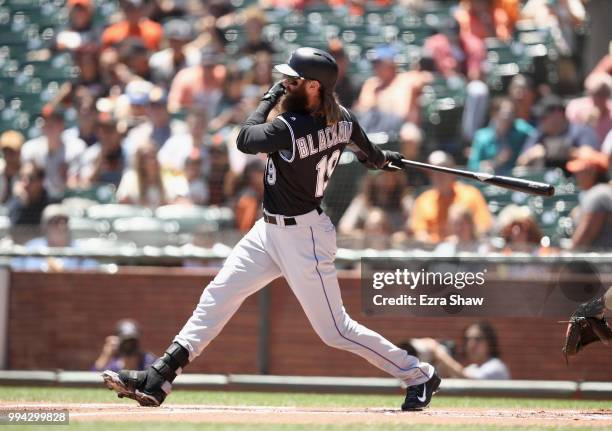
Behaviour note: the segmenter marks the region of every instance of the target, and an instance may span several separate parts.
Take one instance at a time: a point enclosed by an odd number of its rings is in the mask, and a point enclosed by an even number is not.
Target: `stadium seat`
[[[68,189],[65,193],[65,198],[79,198],[86,199],[103,204],[109,204],[114,202],[116,187],[112,184],[102,184],[85,189]]]
[[[116,255],[129,256],[135,254],[137,250],[135,243],[124,241],[119,241],[113,238],[80,238],[75,240],[74,248],[97,256],[110,257]]]
[[[95,201],[90,199],[74,196],[76,197],[65,197],[62,201],[62,205],[68,212],[71,217],[76,217],[78,218],[85,217],[87,213],[87,209],[90,207],[99,204]]]
[[[136,205],[118,204],[101,204],[88,208],[87,215],[90,218],[98,220],[106,220],[110,222],[121,218],[138,217],[152,217],[152,211],[148,208]]]
[[[70,234],[73,239],[90,238],[95,238],[104,236],[108,234],[110,230],[110,224],[104,220],[95,220],[87,218],[81,218],[71,217],[69,223]]]
[[[180,233],[191,233],[195,232],[203,225],[207,225],[219,229],[218,213],[216,215],[214,209],[198,206],[172,205],[167,205],[157,208],[155,215],[159,220],[177,222]]]
[[[132,217],[130,218],[120,218],[113,221],[112,226],[112,231],[119,240],[132,242],[139,246],[152,246],[161,247],[167,245],[173,245],[177,243],[178,224],[174,222],[169,222],[151,217]]]

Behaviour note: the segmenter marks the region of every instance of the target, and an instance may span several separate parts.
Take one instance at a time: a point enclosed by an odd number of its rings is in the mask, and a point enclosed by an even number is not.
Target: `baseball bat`
[[[476,180],[485,183],[508,189],[530,194],[545,196],[550,196],[554,195],[555,190],[553,185],[545,183],[504,176],[500,176],[481,172],[474,172],[439,166],[429,164],[405,159],[401,159],[405,166],[413,167],[425,170],[432,170]]]

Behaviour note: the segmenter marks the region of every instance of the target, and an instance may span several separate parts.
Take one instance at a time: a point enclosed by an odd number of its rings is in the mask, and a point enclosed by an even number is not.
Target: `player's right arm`
[[[285,91],[285,90],[280,82],[274,85],[263,97],[257,108],[247,119],[243,124],[237,138],[237,148],[241,151],[249,154],[266,153],[270,153],[281,150],[291,150],[293,147],[293,139],[286,123],[277,117],[272,122],[266,123],[267,117]]]

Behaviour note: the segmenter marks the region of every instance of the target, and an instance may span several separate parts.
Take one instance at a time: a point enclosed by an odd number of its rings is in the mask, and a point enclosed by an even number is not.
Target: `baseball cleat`
[[[160,382],[155,382],[155,375],[151,376],[149,374],[153,373],[158,374],[153,370],[141,371],[123,370],[118,373],[109,370],[105,370],[102,374],[105,386],[109,389],[116,392],[119,398],[127,397],[136,401],[142,406],[149,407],[158,407],[164,400],[167,394],[161,387],[162,380],[160,376]]]
[[[407,387],[407,394],[404,402],[400,408],[404,411],[415,411],[420,410],[428,406],[434,393],[438,390],[441,380],[435,372],[434,372],[433,376],[426,382],[419,385],[411,386]]]

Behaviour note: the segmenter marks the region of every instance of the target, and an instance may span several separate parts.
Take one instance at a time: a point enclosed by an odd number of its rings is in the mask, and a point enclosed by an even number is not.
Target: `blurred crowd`
[[[91,0],[66,0],[69,17],[66,28],[58,30],[50,52],[70,52],[79,71],[78,77],[62,85],[56,97],[43,108],[40,135],[29,139],[11,129],[0,134],[0,204],[6,207],[12,225],[42,225],[46,233],[57,220],[69,218],[59,207],[46,211],[73,191],[110,187],[116,202],[154,208],[166,205],[224,206],[234,209],[236,230],[247,231],[262,213],[264,158],[240,153],[235,144],[237,129],[275,80],[271,69],[284,49],[279,40],[269,40],[263,31],[270,22],[266,11],[288,9],[295,13],[321,4],[357,17],[370,7],[401,7],[418,13],[425,0],[263,0],[238,9],[229,1],[191,1],[119,0],[119,10],[99,26],[94,19],[96,4]],[[575,225],[568,248],[612,249],[612,188],[608,175],[612,152],[612,52],[605,55],[594,69],[581,71],[579,33],[588,20],[582,0],[465,0],[439,2],[452,9],[425,40],[418,57],[406,65],[398,63],[399,48],[393,44],[378,46],[367,54],[372,76],[352,76],[345,41],[331,38],[327,47],[339,64],[338,96],[342,103],[356,112],[368,133],[386,132],[405,157],[442,166],[466,166],[472,170],[510,175],[518,166],[536,170],[559,168],[576,183],[582,196],[572,216]],[[509,205],[493,216],[481,190],[445,174],[407,171],[405,175],[371,171],[363,178],[358,193],[338,220],[339,233],[354,238],[385,238],[380,247],[400,247],[408,241],[419,241],[445,254],[459,251],[554,254],[529,206]],[[487,83],[488,65],[487,46],[512,41],[516,27],[526,22],[549,31],[558,54],[554,60],[559,74],[558,86],[535,82],[528,74],[515,74],[502,88],[494,91]],[[426,88],[440,81],[453,88],[460,87],[465,96],[458,134],[432,147],[425,129],[421,97]],[[225,29],[238,26],[245,36],[237,51],[228,52]],[[486,240],[494,236],[504,239],[500,244]]]

